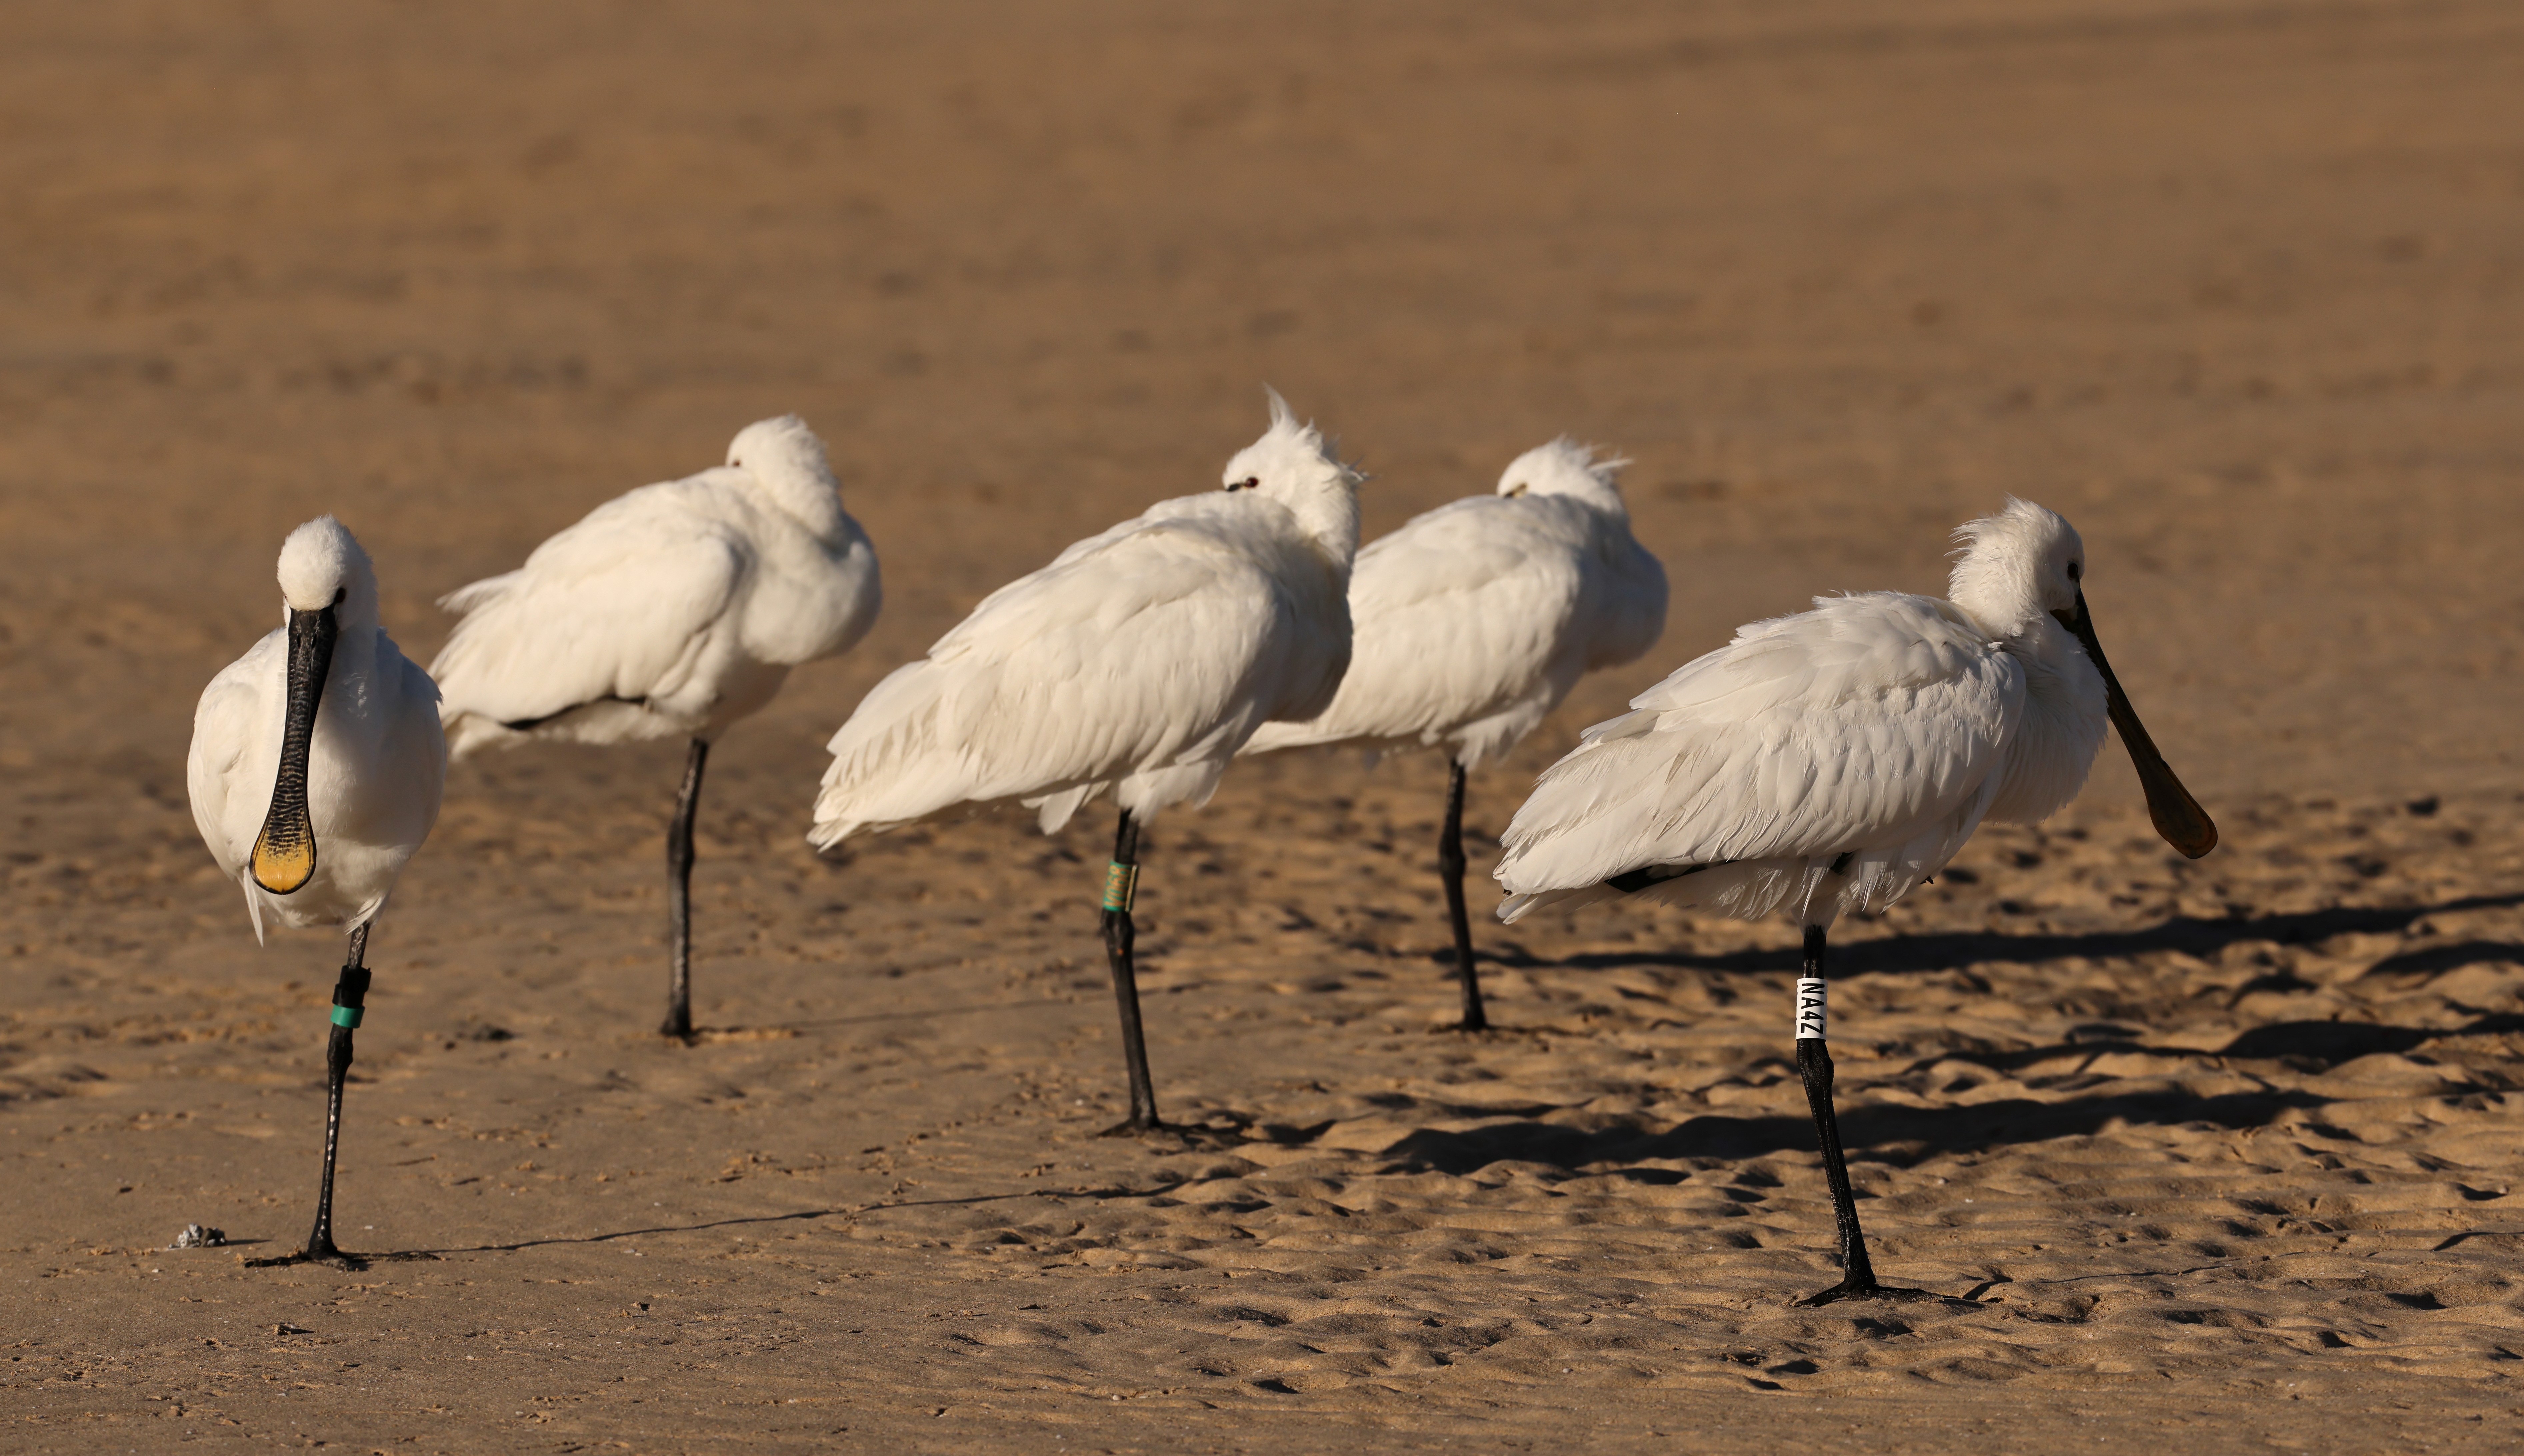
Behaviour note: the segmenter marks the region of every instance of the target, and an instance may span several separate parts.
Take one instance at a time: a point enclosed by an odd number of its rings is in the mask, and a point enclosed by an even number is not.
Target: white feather
[[[378,625],[376,585],[368,559],[348,531],[327,515],[297,529],[284,549],[280,573],[285,599],[315,610],[340,595],[337,638],[316,711],[309,755],[308,805],[318,850],[310,882],[287,896],[274,896],[254,883],[249,862],[271,801],[278,771],[287,703],[287,629],[268,632],[209,684],[198,704],[187,764],[188,791],[196,824],[224,876],[241,885],[259,943],[267,917],[289,927],[364,924],[380,913],[405,864],[425,839],[439,811],[447,757],[434,685]]]
[[[2083,547],[2065,521],[2041,508],[2014,501],[1999,515],[1964,528],[1970,545],[1955,571],[1955,601],[1887,593],[1818,599],[1813,611],[1745,626],[1726,647],[1691,661],[1632,702],[1633,711],[1588,729],[1578,747],[1543,774],[1503,839],[1501,918],[1513,921],[1538,905],[1614,898],[1616,876],[1661,876],[1635,894],[1753,919],[1785,905],[1811,924],[1887,905],[1944,865],[1987,817],[2038,820],[2065,804],[2081,787],[2104,736],[2106,700],[2102,677],[2070,633],[2049,614],[2075,604]]]
[[[870,628],[882,604],[879,568],[868,539],[842,507],[820,441],[794,415],[749,425],[731,445],[729,465],[625,493],[540,545],[519,569],[471,584],[442,599],[441,606],[463,616],[432,668],[445,694],[444,714],[458,757],[485,744],[513,744],[531,736],[600,743],[665,736],[709,740],[769,702],[794,666],[847,651]]]
[[[1238,749],[1265,719],[1319,711],[1347,668],[1351,633],[1345,594],[1356,542],[1355,473],[1330,456],[1317,432],[1296,422],[1275,396],[1273,428],[1230,463],[1223,491],[1171,500],[1064,551],[1048,565],[995,592],[922,657],[881,680],[833,738],[810,839],[820,848],[959,807],[1016,801],[1037,808],[1044,832],[1053,831],[1103,789],[1142,819],[1179,801],[1204,801]]]
[[[1348,593],[1356,639],[1351,667],[1331,705],[1312,718],[1265,724],[1245,746],[1245,753],[1335,744],[1381,751],[1437,747],[1470,769],[1507,752],[1564,700],[1583,672],[1635,659],[1662,632],[1668,593],[1663,567],[1634,538],[1613,476],[1621,461],[1595,461],[1585,448],[1563,439],[1526,454],[1507,468],[1495,494],[1462,499],[1418,516],[1360,552]]]

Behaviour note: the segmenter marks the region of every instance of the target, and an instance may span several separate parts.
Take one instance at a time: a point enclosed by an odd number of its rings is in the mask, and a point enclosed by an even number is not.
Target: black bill
[[[308,773],[313,731],[338,630],[333,607],[312,611],[291,610],[288,622],[287,703],[278,771],[267,818],[251,853],[254,881],[268,893],[286,896],[302,888],[315,873],[317,851],[308,801]]]
[[[2211,818],[2185,788],[2156,747],[2113,673],[2098,640],[2081,590],[2073,612],[2054,613],[2073,633],[2104,679],[2107,690],[2109,715],[2129,753],[2144,790],[2155,828],[2166,842],[2187,857],[2201,858],[2216,847],[2219,835]]]

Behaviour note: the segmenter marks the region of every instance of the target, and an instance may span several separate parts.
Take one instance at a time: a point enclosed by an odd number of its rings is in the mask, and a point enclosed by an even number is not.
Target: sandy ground
[[[2524,1416],[2524,835],[2515,826],[2524,391],[2524,17],[2507,4],[1992,3],[1461,7],[99,4],[0,9],[0,1447],[60,1451],[246,1443],[423,1450],[2080,1449],[2511,1449]],[[1453,1038],[1432,866],[1440,766],[1316,757],[1240,766],[1209,808],[1156,824],[1141,897],[1153,1061],[1182,1139],[1110,1141],[1120,1072],[1093,921],[1103,816],[1045,841],[1013,816],[903,832],[819,863],[801,842],[822,740],[867,687],[995,585],[1152,499],[1201,488],[1259,426],[1266,379],[1367,461],[1370,533],[1490,481],[1508,457],[1562,430],[1624,449],[1638,528],[1675,582],[1666,642],[1581,693],[1473,799],[1483,832],[1577,730],[1734,626],[1831,588],[1937,588],[1948,527],[2020,491],[2082,526],[2103,636],[2158,737],[2227,835],[2196,865],[2150,838],[2116,748],[2083,803],[2044,828],[1986,832],[1935,889],[1842,936],[1835,1044],[1862,1205],[1885,1273],[1975,1303],[1805,1313],[1791,1299],[1828,1283],[1828,1208],[1788,1054],[1788,928],[1611,909],[1482,930],[1500,1033]],[[270,560],[290,524],[337,510],[377,557],[389,625],[424,660],[447,627],[430,603],[626,487],[712,463],[746,420],[796,409],[823,430],[887,568],[887,616],[853,656],[811,669],[714,755],[699,878],[698,1044],[663,1044],[660,848],[676,751],[526,752],[464,767],[376,943],[340,1196],[364,1271],[243,1268],[303,1238],[315,1180],[329,937],[254,942],[185,810],[182,752],[198,688],[277,616]],[[163,1252],[187,1222],[223,1227],[236,1248]]]

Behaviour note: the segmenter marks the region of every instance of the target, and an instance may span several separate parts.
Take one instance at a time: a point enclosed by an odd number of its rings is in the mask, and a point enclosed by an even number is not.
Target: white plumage
[[[1438,748],[1470,770],[1506,753],[1563,701],[1583,673],[1636,659],[1662,633],[1668,595],[1663,567],[1633,537],[1615,476],[1623,461],[1595,461],[1590,451],[1564,438],[1522,455],[1504,470],[1494,494],[1465,498],[1424,513],[1360,551],[1348,592],[1355,636],[1351,667],[1330,706],[1310,719],[1265,724],[1246,745],[1246,753],[1338,743],[1373,750]]]
[[[198,703],[188,759],[188,792],[197,826],[222,873],[241,885],[259,942],[267,917],[292,928],[365,925],[381,911],[405,864],[425,839],[439,811],[447,755],[431,678],[403,655],[379,623],[377,588],[369,558],[345,527],[325,515],[293,530],[279,558],[279,579],[289,611],[312,613],[333,608],[337,634],[313,720],[303,791],[316,845],[312,877],[296,890],[277,895],[256,883],[252,859],[279,780],[289,697],[290,629],[275,627],[209,684]]]
[[[1633,712],[1587,729],[1578,748],[1546,772],[1509,829],[1498,878],[1513,896],[1500,914],[1511,922],[1537,904],[1611,893],[1602,882],[1642,867],[1695,868],[1640,892],[1675,903],[1708,904],[1747,919],[1769,914],[1794,894],[1797,909],[1820,916],[1883,907],[1953,856],[1992,806],[2027,710],[2046,713],[2071,752],[2016,756],[2020,808],[2040,818],[2075,794],[2102,740],[2102,682],[2063,629],[2043,615],[2030,643],[2000,640],[1954,603],[1888,592],[1818,599],[1813,611],[1746,626],[1727,647],[1692,661],[1632,701]],[[2064,647],[2050,680],[2061,690],[2053,702],[2028,705],[2028,655]],[[1827,872],[1841,854],[1856,855],[1836,877]],[[1834,889],[1820,904],[1811,900],[1828,877]]]
[[[1996,515],[1965,524],[1949,601],[1888,592],[1818,599],[1812,611],[1745,626],[1727,646],[1691,661],[1632,701],[1632,712],[1587,729],[1579,746],[1545,772],[1508,829],[1496,877],[1509,894],[1498,913],[1510,922],[1541,905],[1633,896],[1755,918],[1784,907],[1805,927],[1805,950],[1797,1000],[1796,1050],[1839,1222],[1844,1282],[1809,1302],[1917,1295],[1876,1284],[1861,1233],[1831,1100],[1833,1070],[1825,1043],[1825,932],[1840,914],[1882,909],[1946,864],[1984,820],[2035,822],[2066,804],[2083,786],[2110,721],[2121,730],[2161,835],[2195,858],[2215,846],[2215,828],[2158,754],[2105,660],[2082,593],[2084,550],[2075,529],[2050,510],[2013,499]]]
[[[867,632],[882,606],[878,558],[859,525],[845,511],[822,443],[801,419],[791,415],[753,422],[734,437],[725,466],[630,491],[541,544],[519,569],[468,585],[441,602],[463,615],[435,663],[455,754],[537,737],[599,744],[675,736],[689,738],[687,769],[668,838],[670,992],[664,1034],[690,1036],[689,899],[693,819],[709,746],[728,726],[767,704],[795,666],[845,652]]]
[[[878,560],[864,533],[844,509],[822,443],[793,414],[756,422],[735,436],[725,466],[640,488],[608,502],[537,547],[520,568],[452,592],[440,605],[463,616],[431,668],[445,695],[444,716],[456,755],[531,737],[599,743],[679,736],[706,742],[770,702],[793,667],[848,651],[873,625],[882,602]]]
[[[809,837],[819,849],[961,807],[1015,801],[1037,809],[1043,832],[1055,832],[1088,801],[1110,787],[1122,810],[1103,914],[1130,1083],[1133,1132],[1158,1126],[1139,1018],[1131,912],[1140,823],[1174,802],[1204,802],[1240,746],[1266,720],[1319,713],[1338,687],[1352,652],[1347,589],[1357,539],[1356,473],[1331,456],[1318,432],[1297,422],[1274,393],[1270,430],[1229,462],[1222,491],[1171,500],[1062,552],[1050,564],[993,593],[922,658],[898,669],[875,687],[834,737]]]
[[[241,884],[259,941],[267,915],[289,926],[341,925],[348,930],[348,953],[334,989],[327,1055],[327,1113],[318,1199],[309,1242],[300,1253],[266,1263],[345,1258],[331,1238],[332,1193],[344,1090],[370,979],[364,957],[370,927],[439,814],[447,758],[432,680],[403,655],[379,624],[376,581],[366,553],[338,521],[327,515],[299,526],[284,542],[276,571],[285,607],[284,622],[212,681],[199,703],[188,759],[188,788],[197,824],[221,870]]]
[[[1753,919],[1787,905],[1811,923],[1887,906],[1951,859],[1981,821],[2037,822],[2075,798],[2104,740],[2109,696],[2099,648],[2081,646],[2083,543],[2064,519],[2038,506],[2013,500],[2000,514],[1965,525],[1949,601],[1888,592],[1818,599],[1812,611],[1745,626],[1727,646],[1691,661],[1632,701],[1632,712],[1587,729],[1578,747],[1544,773],[1509,829],[1497,877],[1510,895],[1499,914],[1512,922],[1537,905],[1623,894],[1610,880],[1644,870],[1650,883],[1632,893]]]
[[[995,591],[921,658],[881,680],[833,738],[810,839],[819,849],[963,806],[1018,801],[1038,809],[1042,830],[1052,833],[1095,794],[1112,787],[1119,804],[1142,821],[1173,802],[1206,801],[1232,757],[1263,721],[1320,711],[1349,666],[1351,632],[1345,593],[1357,539],[1356,474],[1328,454],[1317,431],[1297,423],[1275,394],[1271,429],[1228,464],[1225,490],[1170,500],[1062,552],[1049,565]]]
[[[1355,636],[1351,667],[1330,706],[1310,719],[1266,724],[1246,743],[1245,753],[1339,744],[1381,752],[1416,748],[1441,749],[1454,763],[1439,847],[1439,867],[1455,934],[1464,1028],[1486,1026],[1463,906],[1461,826],[1465,773],[1506,753],[1563,701],[1583,673],[1638,658],[1661,635],[1669,594],[1662,566],[1634,538],[1617,481],[1619,460],[1596,461],[1589,449],[1563,438],[1524,454],[1506,467],[1493,494],[1463,499],[1422,514],[1360,552],[1348,592]]]

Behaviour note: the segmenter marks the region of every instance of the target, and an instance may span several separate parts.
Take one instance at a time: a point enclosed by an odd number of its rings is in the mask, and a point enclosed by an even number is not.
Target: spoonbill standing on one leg
[[[1330,701],[1349,661],[1351,637],[1346,592],[1357,538],[1356,473],[1333,457],[1314,428],[1300,425],[1274,393],[1270,430],[1229,461],[1222,491],[1159,502],[1138,517],[1067,548],[1048,566],[996,590],[928,653],[881,681],[835,735],[809,839],[821,849],[965,805],[1021,800],[1049,834],[1108,786],[1122,809],[1103,899],[1103,925],[1121,1024],[1133,1110],[1115,1133],[1158,1127],[1136,989],[1132,914],[1141,825],[1170,803],[1205,802],[1235,752],[1265,719],[1312,715]]]
[[[694,816],[709,744],[730,725],[768,704],[794,666],[846,652],[877,618],[881,598],[878,559],[857,523],[846,513],[820,439],[792,414],[755,422],[734,437],[726,466],[630,491],[541,544],[520,569],[474,583],[443,599],[441,606],[464,615],[432,668],[445,694],[443,711],[458,758],[486,744],[515,744],[530,737],[601,744],[674,736],[690,739],[686,772],[668,836],[670,997],[662,1035],[691,1035],[689,900]]]
[[[1356,639],[1351,667],[1329,708],[1305,721],[1265,724],[1244,747],[1247,754],[1298,747],[1355,744],[1373,751],[1440,748],[1450,756],[1449,794],[1439,837],[1438,863],[1454,936],[1464,1031],[1487,1027],[1466,913],[1461,827],[1467,773],[1506,753],[1563,701],[1583,672],[1633,660],[1652,647],[1662,630],[1669,594],[1661,564],[1633,537],[1616,478],[1621,460],[1595,461],[1587,448],[1563,439],[1526,453],[1506,467],[1494,494],[1462,499],[1418,516],[1360,552],[1348,593]]]
[[[371,976],[364,961],[368,932],[406,862],[426,838],[440,807],[447,756],[431,679],[403,655],[379,624],[376,581],[368,558],[347,529],[328,514],[298,527],[286,540],[277,564],[286,621],[214,678],[199,701],[188,759],[188,789],[196,824],[223,873],[240,881],[259,942],[267,915],[290,927],[348,926],[349,951],[333,994],[321,1183],[309,1243],[293,1260],[347,1260],[332,1238],[332,1194],[344,1088]]]
[[[1634,711],[1588,729],[1578,747],[1544,773],[1508,831],[1497,877],[1510,895],[1498,913],[1511,922],[1538,905],[1634,896],[1754,919],[1785,907],[1804,925],[1804,966],[1797,993],[1796,1049],[1837,1216],[1844,1280],[1807,1302],[1917,1293],[1877,1285],[1860,1229],[1837,1129],[1825,1034],[1823,950],[1828,926],[1842,913],[1881,909],[1946,864],[1984,819],[2034,823],[2065,805],[2083,786],[2111,719],[2132,756],[2160,835],[2191,858],[2214,849],[2216,828],[2162,760],[2108,666],[2081,593],[2086,558],[2078,533],[2059,514],[2013,499],[1998,514],[1965,524],[1949,601],[1888,592],[1818,599],[1813,611],[1744,626],[1729,645],[1688,663],[1632,702]]]

